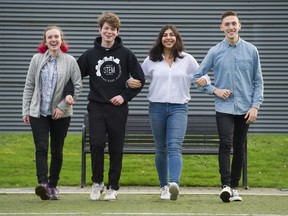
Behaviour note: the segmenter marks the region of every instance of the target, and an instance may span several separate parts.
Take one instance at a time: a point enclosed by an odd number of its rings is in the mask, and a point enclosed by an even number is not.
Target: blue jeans
[[[187,127],[188,111],[188,104],[177,104],[161,103],[149,102],[149,114],[150,122],[155,144],[155,162],[159,180],[160,184],[160,188],[168,184],[168,172],[169,170],[170,182],[176,182],[179,186],[182,167],[182,146],[185,136]]]

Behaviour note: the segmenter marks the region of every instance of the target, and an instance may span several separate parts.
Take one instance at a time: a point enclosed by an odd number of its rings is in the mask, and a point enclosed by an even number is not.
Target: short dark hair
[[[222,20],[228,16],[236,16],[238,19],[238,14],[234,11],[227,11],[223,13],[221,17],[221,21],[224,21]]]

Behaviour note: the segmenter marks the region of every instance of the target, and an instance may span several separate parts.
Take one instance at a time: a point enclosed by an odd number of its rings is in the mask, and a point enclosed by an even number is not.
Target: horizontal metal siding
[[[125,45],[133,50],[141,63],[147,55],[149,50],[156,38],[161,27],[167,23],[176,25],[184,40],[186,51],[193,55],[200,64],[210,47],[214,45],[223,39],[223,34],[219,29],[220,15],[223,11],[232,9],[238,12],[242,23],[242,28],[240,34],[242,38],[256,45],[260,53],[265,84],[265,100],[261,108],[257,122],[251,126],[250,132],[263,133],[267,132],[278,133],[288,132],[288,89],[287,85],[288,77],[287,69],[288,45],[287,39],[288,27],[288,3],[284,1],[245,1],[237,2],[217,1],[207,1],[203,2],[195,1],[80,1],[23,1],[3,0],[0,3],[0,97],[0,130],[4,132],[25,131],[31,130],[28,126],[23,125],[21,117],[22,95],[26,75],[30,60],[42,38],[43,29],[49,24],[56,24],[62,27],[70,47],[69,53],[78,58],[80,54],[93,45],[94,37],[98,35],[97,17],[104,11],[112,11],[118,14],[122,22],[120,33]],[[212,97],[196,90],[193,86],[191,89],[192,99],[189,105],[189,112],[194,113],[214,113],[214,101]],[[83,120],[83,114],[86,110],[88,88],[87,79],[84,79],[84,89],[75,106],[70,131],[80,131]],[[146,97],[148,90],[146,85],[143,90],[130,104],[130,112],[148,112],[147,107],[148,103]]]

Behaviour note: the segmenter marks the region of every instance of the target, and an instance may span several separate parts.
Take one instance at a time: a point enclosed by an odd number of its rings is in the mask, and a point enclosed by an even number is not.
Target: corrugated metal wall
[[[187,52],[193,55],[200,63],[210,47],[223,39],[223,33],[219,30],[220,14],[226,10],[234,10],[238,12],[242,23],[241,37],[257,46],[260,53],[265,84],[265,100],[256,123],[251,126],[250,132],[263,133],[288,133],[288,88],[287,84],[288,78],[287,68],[288,50],[288,1],[243,1],[239,2],[215,1],[149,1],[79,1],[74,0],[66,1],[0,0],[0,104],[0,132],[18,132],[29,131],[31,127],[23,125],[21,115],[22,95],[26,74],[30,60],[42,38],[42,32],[47,25],[56,24],[63,28],[66,39],[70,45],[70,54],[78,58],[81,53],[92,46],[95,37],[98,33],[98,27],[95,21],[102,11],[112,11],[118,14],[122,22],[120,34],[126,46],[132,49],[141,63],[147,55],[149,49],[156,38],[161,27],[166,23],[175,24],[182,35]],[[214,105],[212,97],[191,88],[192,100],[189,108],[191,113],[214,113]],[[70,128],[71,132],[80,132],[81,128],[83,113],[86,112],[87,80],[84,80],[84,90],[75,107],[75,113]],[[147,112],[147,87],[130,103],[130,112]]]

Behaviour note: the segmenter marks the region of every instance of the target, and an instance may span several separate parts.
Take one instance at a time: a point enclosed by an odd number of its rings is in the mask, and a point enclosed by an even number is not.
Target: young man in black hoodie
[[[107,189],[104,200],[113,200],[117,199],[117,191],[119,188],[119,182],[122,166],[122,159],[126,124],[128,113],[128,102],[140,92],[144,84],[145,80],[141,67],[132,51],[123,46],[121,38],[119,36],[120,20],[116,14],[112,13],[103,13],[98,19],[100,37],[96,37],[93,48],[87,50],[79,57],[78,62],[81,71],[82,77],[89,76],[89,81],[90,91],[88,97],[89,102],[87,108],[89,116],[90,143],[92,166],[92,179],[93,183],[90,198],[92,200],[99,200],[101,194],[104,190],[103,176],[104,170],[104,150],[106,141],[108,136],[108,144],[110,160]],[[138,89],[129,88],[125,82],[131,77],[141,80],[142,87]]]

